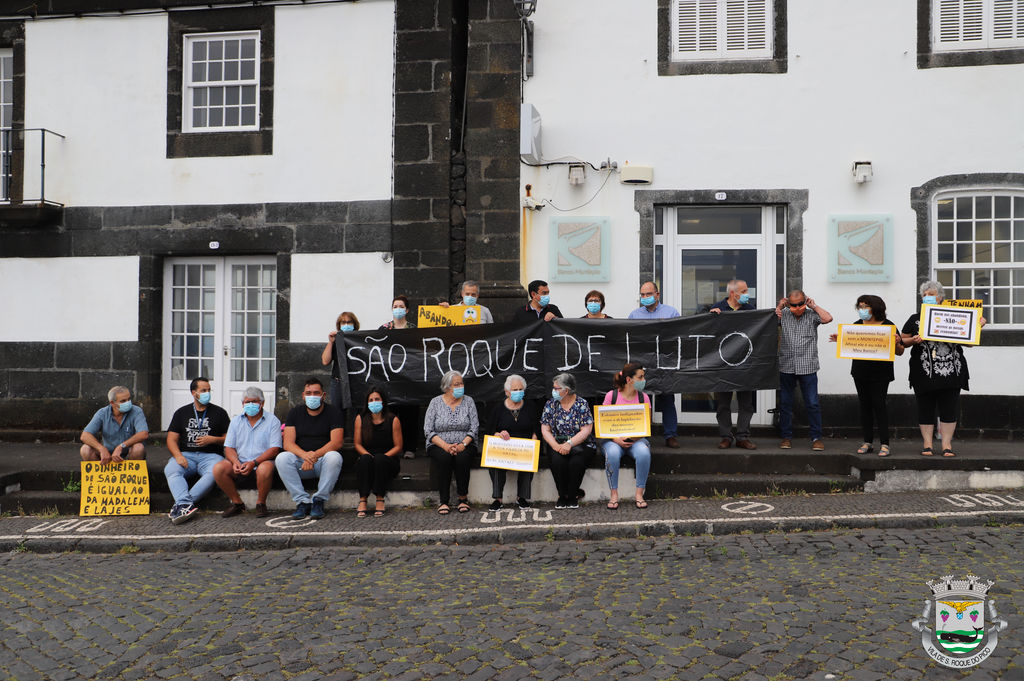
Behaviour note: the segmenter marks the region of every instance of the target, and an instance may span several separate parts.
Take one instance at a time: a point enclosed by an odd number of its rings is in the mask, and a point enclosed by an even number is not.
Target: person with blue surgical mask
[[[558,496],[555,509],[579,509],[579,499],[583,496],[582,483],[589,463],[596,453],[596,446],[593,436],[594,421],[591,409],[586,400],[576,394],[576,382],[573,376],[563,372],[552,379],[551,398],[546,404],[541,415],[541,437],[548,446],[551,474],[556,486]]]
[[[236,481],[243,479],[255,480],[257,491],[256,517],[266,517],[269,513],[266,502],[271,489],[275,467],[275,458],[282,447],[282,428],[278,417],[264,410],[264,392],[256,386],[248,386],[243,393],[242,413],[235,416],[230,423],[224,444],[224,461],[218,462],[213,470],[215,480],[232,504],[220,514],[226,518],[243,513],[246,508],[237,490]]]
[[[466,306],[479,306],[480,311],[479,324],[489,324],[494,323],[493,316],[489,308],[479,303],[480,287],[476,281],[466,280],[460,287],[459,291],[460,298],[458,302],[454,303],[453,307]],[[451,305],[446,301],[440,301],[439,306],[447,308]]]
[[[453,473],[455,478],[459,513],[468,513],[471,509],[468,500],[470,472],[474,461],[479,461],[479,452],[476,445],[479,428],[479,419],[475,402],[472,397],[466,395],[462,374],[457,371],[447,371],[442,378],[440,386],[442,393],[431,400],[425,414],[423,427],[427,445],[427,454],[432,457],[437,467],[439,490],[438,514],[445,515],[450,513],[450,490]]]
[[[328,335],[328,341],[322,353],[321,358],[323,366],[331,365],[330,402],[341,411],[343,417],[347,417],[345,398],[347,394],[341,379],[341,368],[336,348],[336,338],[338,333],[347,333],[360,330],[360,323],[355,314],[349,311],[343,311],[336,319],[335,330],[330,331]]]
[[[732,431],[732,423],[731,406],[734,392],[714,392],[720,439],[718,448],[725,449],[731,447],[734,441],[737,447],[753,451],[758,446],[750,440],[750,424],[754,411],[754,391],[735,391],[738,410],[735,437]],[[747,282],[735,278],[727,283],[727,297],[709,308],[709,313],[718,314],[725,312],[757,309],[750,302]]]
[[[540,280],[533,280],[528,285],[529,304],[524,307],[518,308],[513,317],[513,321],[519,324],[528,324],[539,320],[550,321],[555,318],[563,318],[562,314],[558,307],[550,302],[550,290],[547,282]]]
[[[395,330],[416,328],[412,320],[410,313],[411,306],[407,297],[403,295],[397,295],[393,299],[391,308],[392,318],[379,327],[380,330]]]
[[[359,499],[356,514],[358,518],[369,517],[368,498],[372,490],[376,495],[376,504],[372,514],[376,517],[384,516],[386,510],[385,499],[389,484],[400,472],[400,457],[403,447],[403,424],[387,405],[387,395],[381,386],[371,385],[367,387],[366,408],[360,411],[354,419],[353,436],[354,448],[359,456],[356,462],[356,470]]]
[[[612,317],[604,312],[606,302],[604,294],[600,291],[596,290],[592,290],[585,295],[585,305],[587,312],[582,318],[587,319],[612,319]]]
[[[117,463],[129,459],[145,459],[145,442],[149,436],[148,424],[141,407],[132,404],[130,388],[123,386],[115,386],[108,391],[108,406],[104,406],[96,412],[81,434],[80,439],[82,443],[80,454],[83,461],[98,461],[102,464]]]
[[[674,307],[660,303],[660,289],[654,281],[647,281],[641,285],[639,296],[640,307],[630,312],[628,318],[645,320],[664,319],[671,319],[680,317],[679,311]],[[654,407],[658,409],[662,416],[663,435],[665,439],[665,445],[670,448],[680,448],[677,438],[678,422],[675,393],[656,394]]]
[[[397,405],[390,409],[401,423],[404,449],[404,458],[413,459],[419,443],[419,436],[417,426],[419,421],[420,407],[417,403],[406,405]],[[411,318],[411,306],[408,298],[404,295],[396,295],[392,302],[392,319],[379,327],[380,330],[393,330],[412,329],[416,327]],[[332,402],[335,402],[332,391]],[[447,306],[447,302],[442,305]]]
[[[505,399],[490,411],[484,432],[507,441],[511,438],[538,439],[540,434],[539,411],[534,400],[526,400],[525,395],[527,384],[522,376],[514,374],[507,377],[504,383]],[[488,468],[492,484],[492,495],[493,501],[489,508],[492,512],[499,510],[504,506],[502,500],[508,472],[504,469]],[[532,507],[530,502],[533,473],[521,471],[517,473],[517,504],[520,509]]]

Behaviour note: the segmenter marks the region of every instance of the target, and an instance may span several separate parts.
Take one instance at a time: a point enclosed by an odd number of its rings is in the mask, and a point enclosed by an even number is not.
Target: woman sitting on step
[[[608,510],[617,510],[619,506],[618,479],[622,455],[631,456],[635,462],[635,475],[636,481],[635,504],[638,509],[648,508],[644,496],[651,460],[650,446],[647,438],[628,438],[616,437],[604,441],[602,447],[605,457],[605,469],[610,491],[610,499],[607,505]],[[650,398],[643,390],[645,386],[645,370],[639,363],[628,363],[613,378],[614,388],[604,396],[603,405],[650,404]]]

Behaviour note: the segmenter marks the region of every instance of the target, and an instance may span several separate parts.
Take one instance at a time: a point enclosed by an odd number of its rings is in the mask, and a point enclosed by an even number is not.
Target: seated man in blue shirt
[[[640,306],[629,313],[628,319],[668,319],[680,317],[680,313],[674,307],[666,305],[660,303],[660,292],[658,286],[653,282],[649,281],[643,283],[640,289]],[[670,448],[680,448],[677,438],[678,417],[675,399],[675,394],[656,394],[654,406],[662,415],[663,434],[665,438],[665,445]]]
[[[235,480],[255,477],[257,488],[256,517],[266,517],[269,513],[265,502],[270,492],[275,468],[274,461],[282,446],[281,423],[277,417],[264,411],[264,394],[258,387],[250,386],[243,392],[243,413],[233,418],[228,429],[224,445],[225,460],[214,465],[214,478],[218,485],[230,500],[231,506],[221,513],[223,517],[231,517],[246,511],[237,489]]]
[[[115,386],[108,391],[109,405],[98,410],[83,431],[80,437],[83,444],[79,451],[83,461],[98,461],[102,464],[113,462],[117,463],[127,459],[145,459],[145,441],[149,436],[148,425],[141,407],[132,404],[130,389],[124,386]]]
[[[754,411],[754,391],[735,391],[738,408],[735,439],[736,447],[752,450],[758,448],[750,439],[750,424]],[[727,297],[710,308],[709,312],[716,314],[733,311],[757,309],[749,301],[748,285],[744,280],[733,279],[727,285]],[[715,392],[714,396],[720,437],[719,448],[724,449],[731,447],[733,442],[731,408],[733,392]]]

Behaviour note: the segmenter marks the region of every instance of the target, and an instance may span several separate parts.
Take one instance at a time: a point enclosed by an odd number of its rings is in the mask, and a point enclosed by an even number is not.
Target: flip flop
[[[607,505],[607,509],[613,511],[618,510],[619,506],[619,502],[613,502],[609,501]]]
[[[635,503],[637,509],[644,509],[648,507],[648,503],[644,500],[636,500]]]
[[[955,453],[951,449],[947,448],[945,448],[942,452],[943,457],[954,457]]]
[[[931,447],[926,447],[922,449],[921,454],[923,456],[932,456],[933,452]]]

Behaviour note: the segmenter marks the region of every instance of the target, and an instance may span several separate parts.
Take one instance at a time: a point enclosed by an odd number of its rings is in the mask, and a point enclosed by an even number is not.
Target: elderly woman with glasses
[[[580,487],[588,464],[596,452],[596,447],[592,436],[594,425],[593,417],[587,402],[576,394],[576,382],[572,375],[563,372],[553,378],[551,397],[545,406],[541,419],[541,433],[550,450],[550,466],[558,494],[555,509],[579,508]]]
[[[453,472],[456,480],[456,488],[459,501],[457,509],[462,514],[471,510],[468,500],[468,490],[472,463],[479,455],[476,443],[479,426],[478,414],[474,400],[465,394],[463,378],[458,371],[448,371],[442,378],[440,386],[443,392],[429,403],[424,419],[424,432],[427,444],[427,454],[435,461],[438,478],[440,503],[438,509],[438,514],[447,515],[450,511],[450,489]]]
[[[951,446],[959,409],[960,391],[969,389],[969,372],[963,349],[964,345],[922,339],[920,332],[920,314],[914,313],[902,327],[902,342],[911,348],[909,380],[917,402],[918,420],[923,442],[921,455],[932,456],[936,412],[938,413],[939,429],[943,456],[948,457],[956,456]],[[940,304],[944,299],[944,288],[938,281],[925,281],[920,287],[921,302],[927,304]],[[986,321],[983,316],[979,322],[983,327]]]

